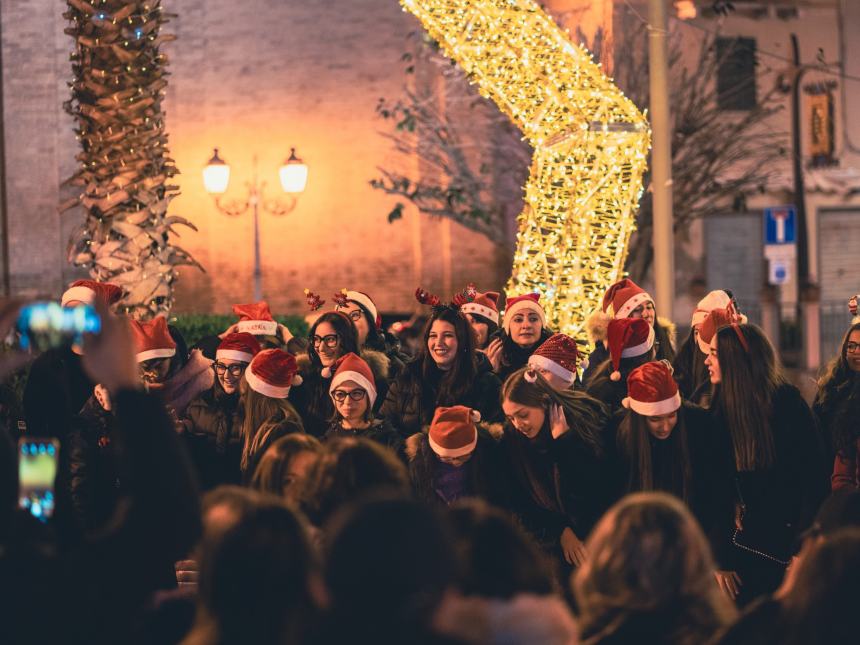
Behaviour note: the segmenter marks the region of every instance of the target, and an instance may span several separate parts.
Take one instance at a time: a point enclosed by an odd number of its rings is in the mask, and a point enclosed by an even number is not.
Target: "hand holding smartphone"
[[[92,306],[84,304],[73,307],[63,307],[55,302],[35,302],[22,307],[19,314],[16,327],[19,334],[21,349],[41,351],[74,344],[82,346],[84,333],[97,334],[101,329],[101,319]]]

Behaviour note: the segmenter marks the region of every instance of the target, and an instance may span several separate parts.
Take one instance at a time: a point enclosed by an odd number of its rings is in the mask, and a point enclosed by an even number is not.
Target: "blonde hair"
[[[248,468],[252,455],[255,455],[266,442],[272,431],[286,421],[291,421],[301,425],[301,418],[287,399],[280,399],[269,397],[257,392],[248,386],[244,374],[240,384],[240,390],[243,398],[244,418],[242,428],[243,446],[241,460],[241,468],[244,472]]]
[[[581,643],[585,644],[597,642],[628,630],[641,629],[643,620],[653,619],[663,637],[662,642],[683,645],[692,645],[707,641],[721,628],[733,619],[735,611],[714,580],[715,565],[705,535],[681,500],[667,494],[650,492],[630,495],[615,504],[597,524],[587,542],[588,560],[575,574],[573,587],[580,610]]]

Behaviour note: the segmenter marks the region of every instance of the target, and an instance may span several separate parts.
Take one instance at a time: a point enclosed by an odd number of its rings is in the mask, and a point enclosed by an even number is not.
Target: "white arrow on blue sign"
[[[764,222],[765,244],[770,245],[793,244],[796,242],[796,210],[794,205],[787,205],[783,206],[773,207],[764,209]]]

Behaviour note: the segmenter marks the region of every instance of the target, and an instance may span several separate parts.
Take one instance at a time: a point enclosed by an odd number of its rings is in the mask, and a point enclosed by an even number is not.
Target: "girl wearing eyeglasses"
[[[238,484],[241,479],[240,464],[242,445],[242,432],[243,414],[240,402],[240,383],[248,364],[262,348],[253,335],[243,332],[227,334],[218,346],[212,368],[215,377],[213,386],[190,403],[182,422],[187,446],[197,469],[199,482],[204,491],[222,484]]]
[[[856,489],[860,486],[860,474],[858,467],[860,460],[860,377],[860,323],[855,323],[849,329],[844,338],[839,355],[832,360],[818,384],[819,388],[812,409],[828,442],[829,456],[833,467],[831,485],[833,490]]]
[[[290,400],[303,418],[306,432],[321,439],[327,430],[335,412],[333,400],[329,392],[331,379],[337,360],[350,353],[363,356],[374,373],[378,393],[383,397],[387,391],[388,381],[389,360],[383,353],[370,350],[360,350],[356,327],[348,315],[339,311],[330,311],[319,317],[309,329],[307,354],[298,356],[299,367],[303,380],[303,385],[293,389]]]
[[[372,370],[366,361],[354,353],[349,353],[336,362],[336,370],[329,386],[329,391],[335,410],[329,427],[323,439],[330,440],[335,438],[361,436],[377,442],[390,448],[399,454],[402,450],[402,438],[389,422],[377,417],[373,410],[377,395],[376,385]]]
[[[731,437],[735,470],[736,514],[734,527],[727,527],[728,542],[725,554],[716,553],[723,569],[716,575],[721,588],[742,606],[758,596],[776,591],[794,554],[798,535],[810,525],[821,501],[827,494],[829,469],[825,461],[823,441],[810,410],[797,388],[789,384],[779,364],[773,347],[761,329],[754,325],[733,323],[719,328],[712,340],[706,362],[714,392],[710,409],[715,427],[725,429]]]
[[[364,350],[368,349],[381,352],[389,358],[389,371],[391,377],[396,376],[404,366],[407,358],[400,350],[400,344],[397,338],[385,332],[382,325],[382,318],[378,311],[376,304],[370,296],[364,292],[344,289],[341,293],[335,296],[336,310],[349,316],[356,328],[358,335],[359,346]]]

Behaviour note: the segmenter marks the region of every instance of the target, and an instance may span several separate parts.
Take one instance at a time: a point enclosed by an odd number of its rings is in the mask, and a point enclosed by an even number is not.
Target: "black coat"
[[[27,425],[27,434],[44,437],[57,437],[63,440],[71,425],[72,420],[84,406],[92,394],[95,385],[82,369],[81,356],[75,354],[68,346],[48,350],[35,359],[31,367],[23,395],[24,413]]]
[[[736,501],[745,507],[742,521],[743,529],[737,536],[738,542],[787,562],[794,553],[797,538],[811,523],[820,503],[828,495],[830,470],[825,461],[823,441],[812,414],[796,387],[785,384],[777,390],[772,401],[771,424],[775,447],[775,464],[770,468],[735,473]],[[729,546],[727,551],[734,559],[734,563],[742,565],[746,555],[743,550]],[[716,405],[712,410],[713,420],[718,428],[727,428]]]
[[[554,333],[543,327],[539,340],[527,348],[523,348],[515,344],[507,335],[504,329],[499,329],[491,336],[490,340],[498,338],[503,340],[503,350],[499,368],[495,371],[502,384],[513,373],[527,365],[529,357],[537,349]]]
[[[400,434],[387,419],[374,419],[368,428],[360,430],[345,429],[340,422],[332,422],[324,435],[323,440],[327,441],[340,438],[355,437],[365,438],[391,449],[400,457],[404,457],[404,441]]]
[[[211,389],[204,392],[191,402],[186,409],[186,418],[182,420],[185,432],[183,437],[195,464],[201,488],[206,491],[223,484],[239,484],[241,480],[240,464],[243,441],[242,433],[243,411],[238,393],[230,395],[225,393],[217,381]]]
[[[509,474],[505,468],[505,462],[498,442],[483,428],[479,428],[477,445],[469,460],[460,467],[465,471],[465,489],[457,499],[468,497],[477,497],[501,508],[510,507]],[[408,469],[412,486],[418,499],[428,503],[451,503],[458,500],[444,500],[434,486],[434,472],[440,461],[430,446],[427,433],[421,432],[414,435],[407,440],[406,452],[408,459]]]
[[[433,367],[431,379],[424,381],[420,359],[416,359],[407,364],[399,376],[392,384],[380,411],[405,438],[420,431],[431,423],[437,406],[446,406],[461,405],[479,410],[484,421],[491,422],[500,420],[502,416],[499,400],[500,382],[498,378],[492,371],[488,361],[478,362],[478,372],[469,389],[457,400],[440,400],[438,393],[439,383],[444,373]]]

